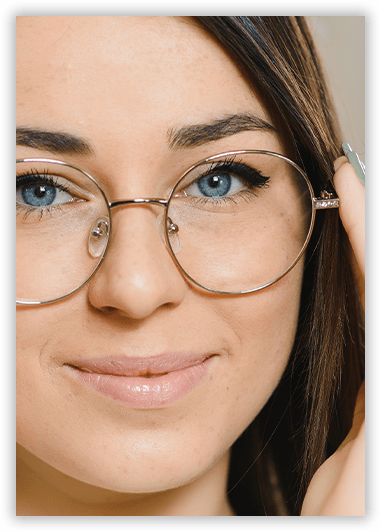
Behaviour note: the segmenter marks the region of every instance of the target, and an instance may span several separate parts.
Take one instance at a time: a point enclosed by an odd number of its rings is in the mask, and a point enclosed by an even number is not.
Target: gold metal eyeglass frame
[[[58,160],[43,158],[31,158],[17,159],[16,163],[22,162],[29,163],[38,162],[61,165],[78,171],[90,179],[100,192],[104,200],[108,210],[107,233],[107,242],[96,266],[90,275],[79,286],[63,296],[44,301],[39,301],[23,299],[16,299],[16,304],[35,306],[50,304],[63,300],[77,292],[95,275],[102,263],[110,243],[112,227],[111,210],[119,207],[132,206],[140,206],[154,204],[164,208],[165,229],[164,233],[166,246],[175,264],[183,276],[201,289],[217,294],[228,296],[234,296],[257,292],[275,283],[285,276],[299,261],[304,253],[312,235],[315,219],[316,210],[339,208],[339,198],[334,193],[323,190],[320,197],[315,197],[313,188],[306,174],[296,163],[284,156],[274,152],[259,150],[235,150],[218,154],[199,161],[185,171],[173,187],[167,200],[160,198],[137,198],[133,199],[109,201],[101,187],[90,174],[69,163]],[[226,157],[230,157],[242,154],[258,154],[274,156],[285,161],[295,168],[304,178],[309,188],[312,204],[312,212],[310,225],[305,242],[300,252],[292,264],[281,275],[259,287],[236,292],[220,291],[203,286],[190,276],[182,267],[178,261],[173,250],[169,239],[169,235],[177,232],[178,228],[172,221],[168,215],[168,209],[175,190],[184,177],[200,165]]]

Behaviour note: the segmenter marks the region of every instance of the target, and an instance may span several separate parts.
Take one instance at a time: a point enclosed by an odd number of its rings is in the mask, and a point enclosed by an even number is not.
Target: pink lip
[[[160,356],[142,358],[134,357],[109,357],[74,361],[68,365],[79,380],[99,393],[132,407],[139,408],[152,408],[171,405],[189,393],[200,383],[207,373],[213,355],[187,354],[165,354]]]

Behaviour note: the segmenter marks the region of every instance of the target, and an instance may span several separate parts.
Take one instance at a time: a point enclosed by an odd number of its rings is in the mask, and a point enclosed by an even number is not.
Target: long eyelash
[[[251,189],[247,189],[240,191],[235,194],[218,197],[194,197],[190,198],[194,205],[207,204],[211,203],[215,206],[217,206],[229,203],[237,204],[238,200],[242,199],[248,203],[249,203],[253,196],[257,196],[254,189],[265,188],[269,186],[270,177],[264,176],[254,168],[234,158],[217,161],[210,166],[198,179],[212,175],[220,171],[230,172],[235,174],[240,177],[244,178],[252,187]]]
[[[46,170],[42,172],[35,169],[31,169],[22,173],[16,175],[16,188],[20,186],[32,183],[40,183],[53,186],[65,192],[70,192],[70,188],[61,183],[59,183],[57,178],[53,176]],[[29,215],[39,213],[39,220],[41,220],[43,216],[48,215],[52,216],[52,210],[62,209],[61,205],[58,204],[44,207],[40,206],[28,206],[16,203],[16,208],[17,212],[16,215],[23,213],[23,220],[25,220]]]
[[[16,216],[22,213],[23,213],[23,220],[27,220],[26,219],[29,215],[38,213],[39,215],[39,220],[41,220],[43,216],[48,215],[52,216],[52,210],[56,211],[58,209],[62,210],[62,207],[58,204],[53,206],[37,207],[33,207],[31,206],[29,207],[17,204],[16,205],[16,209],[17,211]]]
[[[189,197],[189,200],[195,205],[205,204],[213,203],[214,206],[222,205],[228,203],[232,203],[236,205],[238,203],[238,199],[242,199],[248,203],[251,201],[252,196],[257,196],[254,190],[243,190],[233,195],[229,196],[213,197]]]
[[[213,163],[211,167],[202,175],[199,178],[205,177],[209,175],[212,175],[218,171],[222,171],[231,172],[245,179],[252,185],[258,188],[266,187],[270,178],[262,175],[259,171],[243,162],[234,158],[227,159]]]
[[[59,183],[56,177],[51,175],[46,169],[42,172],[35,169],[31,169],[23,173],[16,175],[16,187],[35,182],[40,182],[44,184],[53,186],[65,192],[69,192],[69,188],[61,183]]]

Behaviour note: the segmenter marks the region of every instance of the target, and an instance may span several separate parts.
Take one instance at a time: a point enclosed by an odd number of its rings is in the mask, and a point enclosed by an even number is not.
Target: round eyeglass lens
[[[174,258],[187,277],[202,287],[212,291],[227,293],[238,293],[255,291],[275,281],[289,271],[300,258],[308,241],[312,229],[314,213],[312,203],[313,191],[310,184],[302,172],[291,161],[275,154],[249,151],[226,154],[211,158],[195,165],[185,174],[172,192],[167,211],[167,240]]]
[[[16,300],[22,303],[44,303],[56,300],[66,296],[80,288],[96,270],[102,259],[107,245],[110,228],[110,220],[108,203],[103,193],[95,181],[84,172],[68,164],[46,159],[23,159],[16,162]]]

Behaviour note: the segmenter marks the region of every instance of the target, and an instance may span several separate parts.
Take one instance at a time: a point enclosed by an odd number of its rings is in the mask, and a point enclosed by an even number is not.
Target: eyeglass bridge
[[[101,217],[95,221],[89,235],[89,253],[95,258],[101,256],[105,249],[110,230],[110,220],[106,217]],[[125,206],[156,204],[165,208],[168,206],[168,200],[156,198],[136,198],[136,199],[112,201],[108,203],[110,209]],[[164,230],[164,214],[158,217],[158,226],[161,231],[165,230],[170,238],[171,236],[171,245],[174,253],[178,253],[181,248],[177,234],[180,228],[168,216],[166,220],[168,226]]]
[[[110,209],[122,206],[130,205],[140,205],[155,204],[161,206],[165,208],[168,206],[169,201],[167,200],[156,198],[134,198],[136,199],[112,201],[108,203]],[[167,224],[168,222],[167,229],[168,233],[173,235],[179,231],[178,226],[169,218],[167,218]]]
[[[167,207],[168,203],[168,200],[161,199],[155,198],[135,198],[137,199],[123,200],[113,201],[109,202],[109,207],[110,209],[121,206],[128,205],[154,204],[161,205],[159,206]]]

